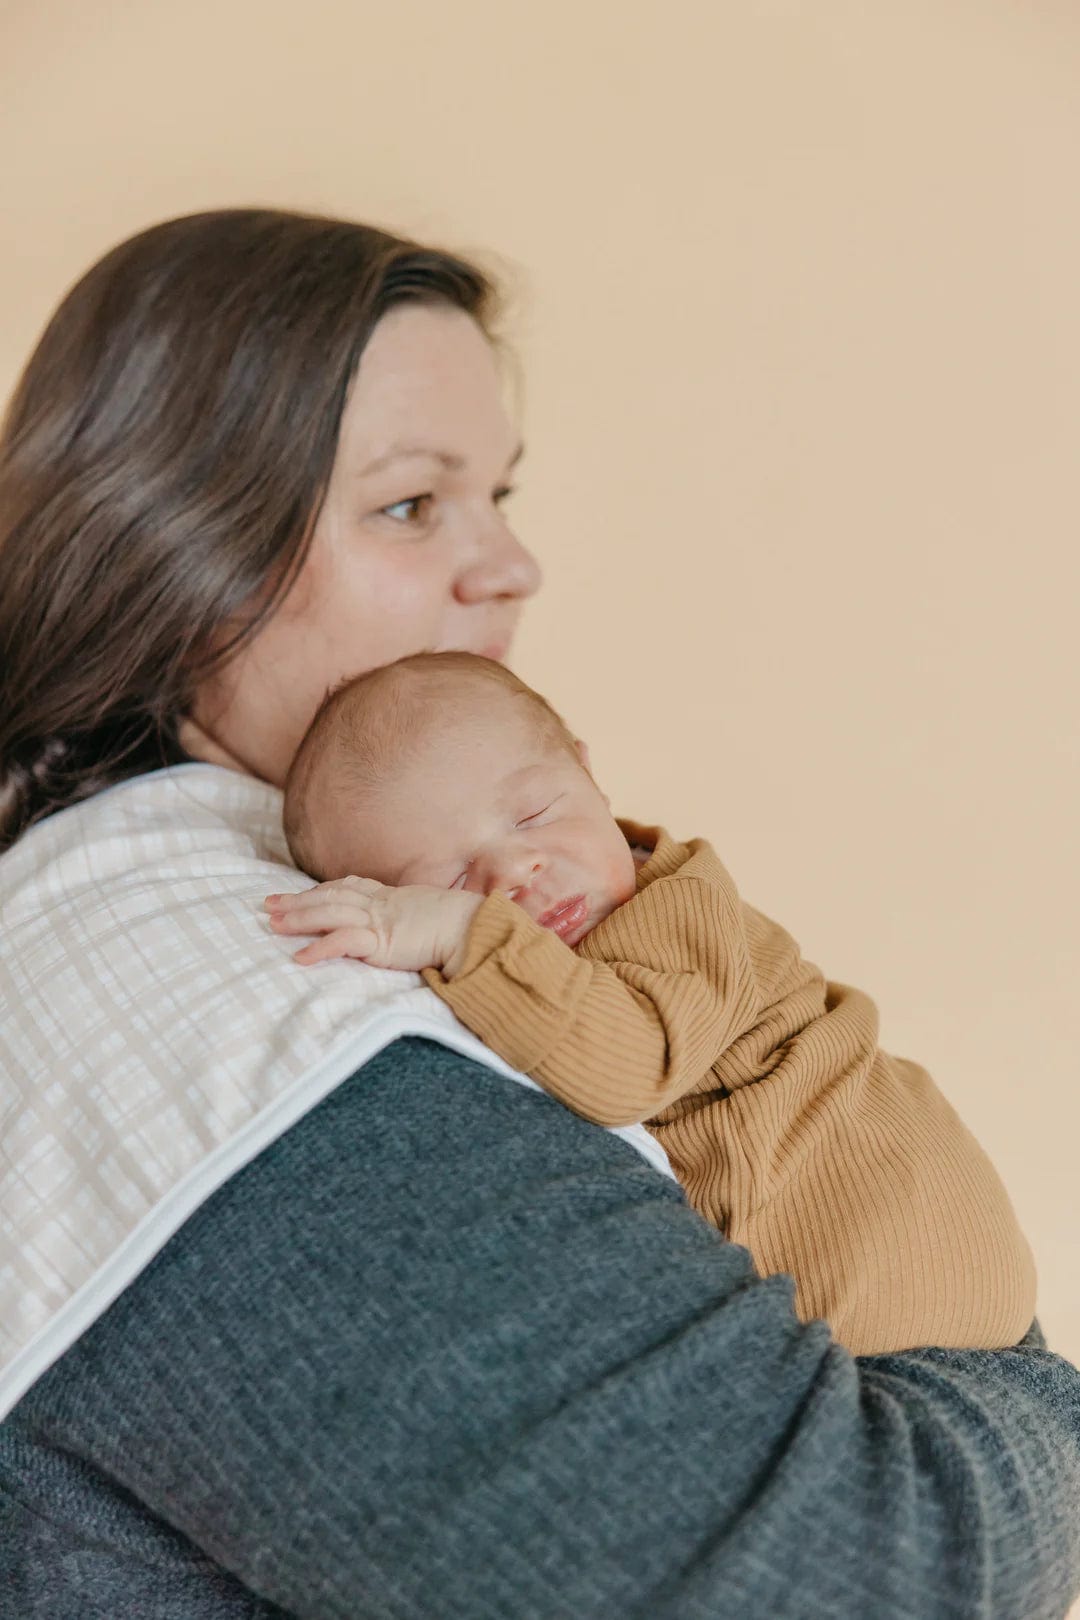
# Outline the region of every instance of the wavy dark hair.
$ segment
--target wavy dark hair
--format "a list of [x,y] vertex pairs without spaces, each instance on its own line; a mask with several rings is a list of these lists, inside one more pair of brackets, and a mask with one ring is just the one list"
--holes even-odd
[[185,759],[177,734],[200,683],[238,650],[280,603],[304,561],[332,468],[344,404],[360,358],[378,320],[404,302],[445,303],[469,313],[491,337],[497,296],[489,276],[466,260],[362,224],[275,210],[234,209],[174,219],[138,234],[107,253],[68,293],[46,328],[15,389],[0,434],[0,852],[35,822],[124,778]]

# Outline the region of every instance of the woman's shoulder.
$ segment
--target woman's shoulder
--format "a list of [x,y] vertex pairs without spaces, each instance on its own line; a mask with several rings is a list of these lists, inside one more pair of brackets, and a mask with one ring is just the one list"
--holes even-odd
[[[289,969],[288,947],[270,936],[261,913],[261,897],[289,881],[273,854],[284,847],[277,791],[213,766],[184,765],[128,780],[32,826],[0,859],[0,1112],[17,1123],[0,1168],[0,1195],[11,1218],[0,1242],[0,1387],[6,1364],[32,1366],[40,1336],[56,1332],[56,1313],[77,1314],[87,1298],[101,1299],[97,1275],[137,1248],[135,1232],[168,1234],[169,1222],[191,1212],[191,1182],[212,1154],[228,1175],[228,1156],[257,1145],[258,1122],[314,1073],[317,1081],[334,1046],[346,1046],[358,1020],[336,963],[316,987]],[[365,1050],[359,1036],[340,1059],[346,1073]],[[77,1245],[62,1235],[78,1230]]]
[[409,1033],[449,1042],[528,1085],[465,1031],[417,977],[339,959],[303,969],[291,960],[296,941],[271,932],[262,903],[267,893],[312,882],[286,860],[278,790],[212,765],[192,764],[130,780],[38,824],[0,861],[0,1114],[14,1122],[0,1167],[0,1197],[13,1216],[0,1236],[0,1404],[6,1365],[34,1369],[35,1343],[64,1332],[56,1323],[109,1303],[98,1278],[120,1286],[214,1188],[389,1042]]
[[16,894],[30,892],[39,881],[53,895],[66,893],[68,886],[115,880],[149,862],[152,866],[197,859],[202,852],[230,850],[237,858],[290,863],[281,823],[281,792],[270,785],[214,765],[190,762],[124,780],[33,825],[0,859],[0,889],[7,909]]

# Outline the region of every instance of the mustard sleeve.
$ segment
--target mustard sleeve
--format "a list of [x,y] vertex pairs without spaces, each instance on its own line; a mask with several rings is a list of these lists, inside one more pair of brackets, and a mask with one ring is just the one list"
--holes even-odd
[[576,953],[499,892],[485,898],[471,925],[463,968],[450,982],[430,968],[424,978],[470,1029],[514,1066],[531,1075],[570,1108],[599,1124],[620,1125],[644,1120],[700,1083],[723,1047],[754,1022],[758,1010],[753,974],[742,928],[738,897],[719,862],[700,849],[674,874],[655,878],[594,930]]

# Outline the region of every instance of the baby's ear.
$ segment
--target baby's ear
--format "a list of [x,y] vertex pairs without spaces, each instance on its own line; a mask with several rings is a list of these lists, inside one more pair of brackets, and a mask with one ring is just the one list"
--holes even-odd
[[[575,739],[575,747],[580,763],[590,776],[596,785],[591,766],[591,762],[588,747],[582,739]],[[605,803],[610,807],[610,798],[601,791],[601,795]]]

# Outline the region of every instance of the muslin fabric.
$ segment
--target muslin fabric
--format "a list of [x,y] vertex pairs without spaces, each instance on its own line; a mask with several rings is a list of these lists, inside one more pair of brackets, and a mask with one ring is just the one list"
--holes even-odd
[[[215,766],[190,763],[126,781],[31,828],[0,860],[0,1417],[122,1291],[195,1209],[238,1169],[389,1042],[409,1033],[436,1039],[528,1086],[535,1086],[469,1034],[417,976],[340,960],[305,969],[290,961],[298,941],[271,934],[261,903],[268,892],[306,887],[310,880],[291,866],[281,827],[281,793],[271,786]],[[661,1173],[672,1175],[664,1151],[640,1125],[615,1130]]]

